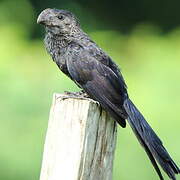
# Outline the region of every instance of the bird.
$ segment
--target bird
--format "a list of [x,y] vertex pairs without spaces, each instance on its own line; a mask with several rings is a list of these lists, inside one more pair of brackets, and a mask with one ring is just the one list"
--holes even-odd
[[128,122],[139,142],[142,146],[147,154],[154,168],[158,175],[160,180],[164,180],[158,164],[159,164],[171,180],[177,180],[175,175],[180,173],[180,169],[179,168],[170,156],[159,137],[157,135],[131,100],[128,95],[127,86],[119,68],[108,54],[107,54],[83,31],[77,18],[72,12],[53,8],[47,8],[40,13],[37,19],[37,23],[43,25],[45,29],[45,39],[44,37],[45,48],[59,68],[65,74],[73,81],[92,99],[99,102],[103,109],[105,109],[122,128],[126,128],[126,121]]

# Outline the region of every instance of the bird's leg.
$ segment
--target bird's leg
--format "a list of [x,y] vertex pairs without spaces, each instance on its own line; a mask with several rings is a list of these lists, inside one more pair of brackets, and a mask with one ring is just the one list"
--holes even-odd
[[84,90],[82,90],[76,93],[78,94],[76,95],[81,96],[86,98],[90,98],[90,97]]
[[82,99],[90,98],[88,94],[83,90],[82,90],[78,92],[74,92],[64,91],[64,92],[66,96],[63,97],[63,99],[71,98]]

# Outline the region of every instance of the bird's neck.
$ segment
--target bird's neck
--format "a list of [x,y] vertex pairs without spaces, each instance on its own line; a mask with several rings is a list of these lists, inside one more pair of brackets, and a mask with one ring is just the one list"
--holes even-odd
[[47,32],[45,36],[45,37],[44,41],[47,52],[49,53],[54,61],[56,61],[58,57],[62,55],[63,53],[64,55],[65,50],[69,43],[69,41],[65,38],[62,36],[57,35],[50,33],[52,32]]
[[44,40],[47,51],[50,53],[54,60],[55,53],[56,54],[58,53],[59,55],[63,54],[66,50],[66,49],[71,42],[81,42],[88,38],[88,36],[81,30],[77,30],[79,31],[75,31],[70,34],[66,35],[67,34],[61,35],[52,34],[51,32],[47,32]]
[[49,31],[48,33],[46,33],[44,41],[45,41],[45,44],[48,51],[52,49],[50,48],[56,48],[54,47],[58,48],[57,47],[61,49],[62,48],[63,48],[67,46],[69,42],[68,39],[63,36],[58,35],[50,33]]

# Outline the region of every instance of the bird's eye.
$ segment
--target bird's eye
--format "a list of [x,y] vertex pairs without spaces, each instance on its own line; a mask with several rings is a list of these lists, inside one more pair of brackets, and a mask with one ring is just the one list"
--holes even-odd
[[64,16],[62,15],[58,15],[58,19],[63,20],[64,18]]

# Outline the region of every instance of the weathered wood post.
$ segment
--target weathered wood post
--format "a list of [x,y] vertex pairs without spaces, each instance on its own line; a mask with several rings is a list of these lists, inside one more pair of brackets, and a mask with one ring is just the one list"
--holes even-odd
[[86,98],[71,98],[63,99],[62,97],[67,96],[60,94],[54,94],[53,103],[51,109],[49,123],[45,143],[42,166],[40,180],[112,180],[112,171],[114,154],[116,142],[116,124],[105,111],[102,110],[98,103],[90,99]]

